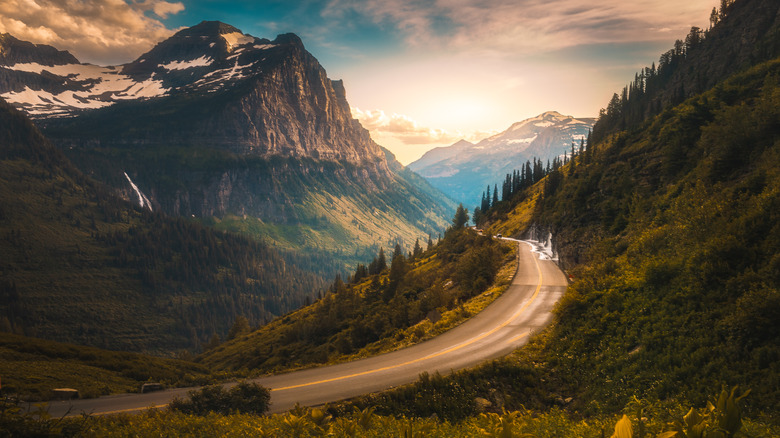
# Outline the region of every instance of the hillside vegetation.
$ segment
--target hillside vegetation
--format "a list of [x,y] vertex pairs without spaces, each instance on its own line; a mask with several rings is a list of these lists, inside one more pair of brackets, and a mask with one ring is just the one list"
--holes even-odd
[[0,333],[0,372],[3,394],[19,396],[28,401],[49,400],[52,396],[51,390],[55,388],[73,388],[79,390],[79,397],[88,398],[117,393],[139,392],[142,384],[149,382],[161,383],[166,386],[190,386],[208,383],[214,380],[206,367],[188,361],[160,358],[136,353],[109,351],[95,348],[44,340],[6,333]]
[[219,232],[189,221],[136,209],[75,169],[57,149],[50,145],[22,114],[2,103],[0,107],[0,254],[0,331],[108,348],[169,354],[177,350],[196,351],[215,334],[224,338],[232,324],[241,315],[256,325],[299,307],[325,286],[324,275],[330,279],[337,267],[322,256],[292,256],[242,236]]
[[266,372],[361,357],[392,350],[427,339],[453,327],[489,304],[507,287],[516,268],[515,245],[500,242],[466,229],[461,227],[448,230],[442,240],[424,251],[418,243],[410,254],[405,254],[397,245],[389,264],[382,250],[368,266],[360,265],[346,283],[337,278],[324,297],[313,304],[276,320],[256,331],[208,351],[198,358],[198,362],[219,370],[250,370],[254,372]]
[[[532,222],[553,232],[561,257],[575,279],[557,309],[557,321],[533,360],[541,362],[559,390],[574,396],[574,407],[588,412],[612,412],[624,406],[634,395],[654,400],[681,399],[703,404],[701,389],[727,384],[753,388],[746,405],[753,411],[777,412],[780,395],[780,332],[776,323],[780,318],[780,171],[780,58],[743,72],[631,129],[612,134],[558,171],[556,185],[545,182],[543,194],[536,201]],[[506,227],[499,220],[489,230]],[[515,209],[526,209],[524,202]]]

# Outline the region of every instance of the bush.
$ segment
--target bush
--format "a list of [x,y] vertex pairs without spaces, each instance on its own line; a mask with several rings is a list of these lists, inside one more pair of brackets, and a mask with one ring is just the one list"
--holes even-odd
[[169,409],[181,411],[186,414],[204,415],[213,412],[226,415],[236,413],[246,413],[262,415],[267,412],[270,406],[270,390],[255,383],[241,382],[227,390],[221,385],[206,386],[198,390],[189,391],[189,399],[176,398],[169,405]]

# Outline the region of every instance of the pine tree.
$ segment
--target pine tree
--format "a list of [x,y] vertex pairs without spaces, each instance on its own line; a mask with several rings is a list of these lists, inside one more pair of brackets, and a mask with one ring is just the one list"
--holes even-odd
[[384,253],[383,248],[380,248],[380,251],[378,255],[377,265],[378,269],[378,273],[384,271],[387,267],[386,257]]
[[422,255],[423,251],[420,245],[419,239],[416,239],[412,255],[413,259],[417,259]]
[[250,332],[251,329],[247,318],[243,316],[238,316],[235,321],[228,333],[227,340],[231,340]]
[[[460,203],[452,220],[453,228],[456,230],[464,228],[469,221],[468,210],[464,208]],[[495,197],[495,191],[494,194]]]
[[498,194],[497,185],[494,185],[494,190],[493,195],[492,206],[495,206],[498,202]]
[[713,7],[710,17],[710,29],[711,29],[716,25],[717,25],[720,19],[717,8]]
[[482,212],[486,212],[489,210],[490,204],[489,196],[486,195],[484,191],[483,190],[481,203],[480,207]]

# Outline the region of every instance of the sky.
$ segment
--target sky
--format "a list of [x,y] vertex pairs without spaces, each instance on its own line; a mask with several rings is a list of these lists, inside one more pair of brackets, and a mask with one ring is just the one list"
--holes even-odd
[[711,9],[720,3],[715,0],[630,0],[349,0],[180,0],[1,0],[0,5],[0,33],[8,32],[20,39],[53,46],[73,53],[80,61],[103,65],[116,65],[132,61],[178,30],[206,20],[220,20],[256,37],[274,38],[278,33],[298,33],[307,49],[321,62],[331,79],[343,79],[353,114],[369,130],[374,140],[394,152],[401,163],[408,164],[433,147],[446,146],[463,139],[475,142],[508,128],[511,124],[552,110],[577,117],[596,117],[614,93],[633,80],[634,73],[656,61],[678,39],[683,39],[692,26],[707,28]]

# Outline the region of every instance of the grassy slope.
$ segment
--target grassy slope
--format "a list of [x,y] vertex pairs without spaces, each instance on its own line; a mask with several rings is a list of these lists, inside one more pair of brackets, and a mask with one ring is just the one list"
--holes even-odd
[[210,372],[204,367],[187,361],[159,358],[136,353],[118,352],[21,336],[8,333],[0,333],[0,373],[4,394],[17,394],[27,400],[46,400],[51,396],[50,389],[65,387],[78,389],[80,397],[95,397],[112,393],[138,392],[142,383],[149,382],[159,382],[169,386],[189,386],[211,382]]
[[[389,291],[390,269],[357,282],[335,287],[335,291],[313,304],[276,320],[254,332],[204,353],[198,360],[212,368],[225,370],[248,369],[255,373],[275,371],[321,363],[332,363],[389,351],[420,342],[453,327],[485,307],[506,289],[516,268],[513,246],[498,243],[465,230],[449,234],[440,242],[412,262],[395,292]],[[477,270],[496,269],[492,273],[484,275],[487,281],[479,284],[468,284],[457,276],[457,270],[468,265]],[[438,313],[435,323],[428,317],[433,310]],[[477,271],[475,277],[483,276]]]
[[290,251],[317,252],[331,255],[340,263],[342,268],[351,267],[377,253],[380,247],[389,247],[396,241],[407,247],[413,244],[416,239],[424,240],[439,233],[447,224],[443,217],[455,208],[452,203],[446,203],[443,208],[431,208],[441,202],[416,188],[402,175],[395,175],[394,190],[365,193],[364,188],[354,182],[327,177],[324,173],[318,181],[307,181],[308,191],[300,196],[291,198],[293,208],[302,220],[291,223],[278,223],[249,216],[228,215],[220,218],[209,218],[204,221],[217,229],[245,233]]
[[775,321],[780,320],[780,215],[780,174],[776,165],[780,160],[780,60],[774,60],[736,76],[709,91],[668,110],[634,131],[620,133],[595,146],[593,162],[571,172],[555,194],[546,194],[536,219],[552,228],[562,244],[588,236],[587,263],[572,271],[576,279],[558,308],[558,322],[541,355],[550,373],[562,377],[581,409],[619,409],[634,395],[655,399],[681,398],[702,404],[702,395],[724,384],[753,388],[747,404],[755,410],[778,411],[780,399],[780,332]]

